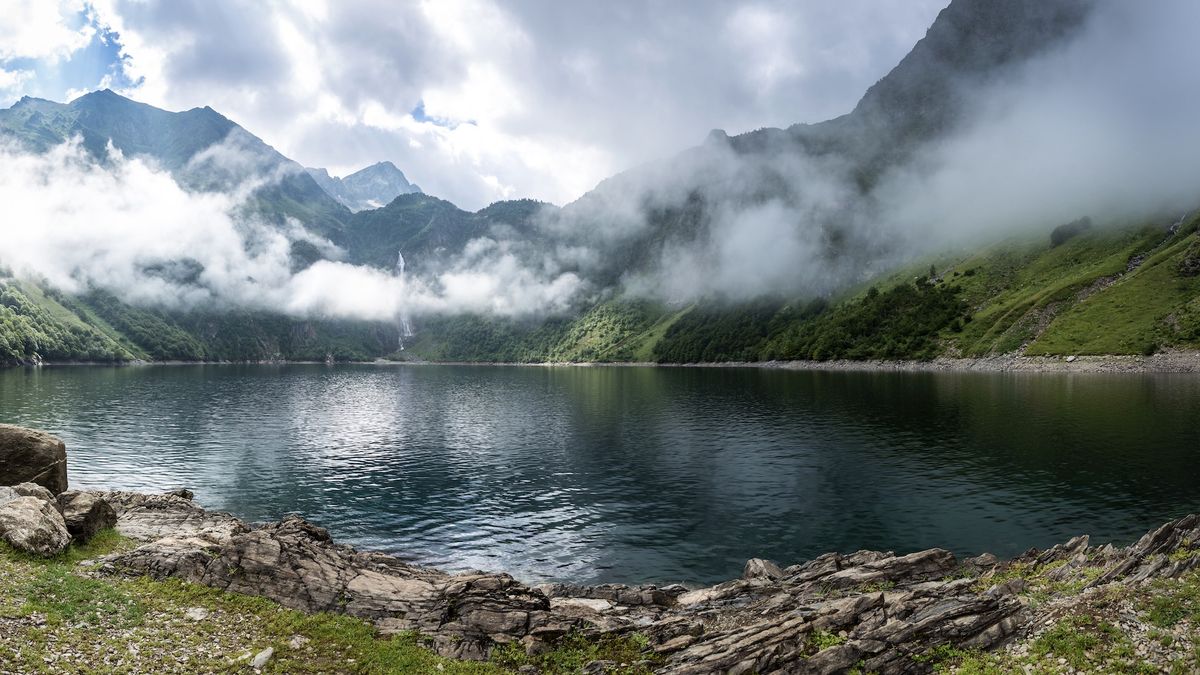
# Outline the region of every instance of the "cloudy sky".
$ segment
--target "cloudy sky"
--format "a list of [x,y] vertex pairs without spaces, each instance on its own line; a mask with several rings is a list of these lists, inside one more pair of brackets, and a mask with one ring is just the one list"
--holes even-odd
[[297,161],[343,174],[379,160],[392,160],[428,192],[475,209],[499,199],[529,196],[561,204],[573,200],[608,175],[695,144],[713,127],[735,132],[825,119],[849,111],[865,88],[885,74],[922,35],[946,0],[772,0],[750,1],[711,0],[580,3],[555,0],[441,0],[397,2],[374,0],[92,0],[0,0],[0,106],[27,94],[63,102],[92,89],[110,87],[133,98],[175,111],[210,104]]

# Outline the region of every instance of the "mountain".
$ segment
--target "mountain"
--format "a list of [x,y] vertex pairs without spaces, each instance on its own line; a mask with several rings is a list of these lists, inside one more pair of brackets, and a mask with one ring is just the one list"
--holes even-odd
[[[1200,346],[1200,219],[1172,217],[1111,229],[1029,224],[1033,234],[973,250],[934,253],[896,269],[879,267],[894,242],[854,224],[882,217],[875,195],[878,178],[954,132],[969,118],[976,89],[1002,80],[1023,63],[1060,45],[1085,23],[1091,0],[954,0],[937,18],[923,39],[845,115],[825,122],[728,135],[717,130],[702,145],[611,177],[575,202],[559,208],[529,200],[502,201],[474,213],[418,191],[391,163],[378,164],[340,180],[300,166],[208,107],[171,114],[103,91],[64,104],[25,98],[0,115],[0,133],[40,151],[75,135],[102,160],[109,140],[125,154],[151,156],[193,189],[219,189],[240,177],[201,160],[214,145],[228,144],[254,158],[252,166],[281,169],[286,181],[259,194],[254,208],[273,222],[295,217],[342,248],[342,259],[391,271],[402,254],[409,273],[432,279],[453,264],[470,241],[482,237],[506,240],[516,260],[552,263],[586,278],[593,292],[568,314],[510,319],[465,314],[415,317],[416,334],[399,354],[396,325],[307,321],[254,312],[173,312],[133,307],[99,291],[71,297],[0,272],[0,361],[56,360],[350,358],[392,357],[463,361],[752,361],[768,359],[929,358],[940,355],[1135,353]],[[631,299],[621,293],[627,283],[651,282],[667,251],[733,234],[715,231],[722,215],[772,202],[803,212],[814,183],[795,178],[795,160],[809,162],[850,190],[841,201],[792,226],[807,227],[819,261],[834,271],[824,284],[738,302],[714,296],[680,303]],[[307,250],[302,264],[326,254]],[[371,199],[385,206],[362,209]],[[691,267],[708,272],[700,258]]]
[[[260,176],[279,177],[257,188],[245,208],[253,215],[285,227],[291,218],[341,248],[340,258],[392,270],[401,251],[415,258],[414,270],[433,270],[463,248],[469,239],[490,234],[498,227],[517,232],[545,205],[528,200],[497,203],[476,213],[465,212],[448,202],[424,195],[390,163],[379,163],[344,179],[340,184],[360,198],[367,194],[391,202],[386,208],[353,212],[325,191],[308,171],[226,117],[207,107],[171,113],[104,90],[84,95],[66,104],[26,97],[0,113],[0,137],[38,153],[77,137],[82,147],[100,162],[110,161],[110,145],[125,156],[144,158],[171,172],[180,185],[195,191],[223,191]],[[394,323],[304,320],[271,313],[217,309],[169,310],[133,306],[99,290],[72,297],[29,279],[18,279],[0,265],[0,363],[31,363],[40,361],[219,360],[363,360],[396,351],[400,336]],[[292,244],[293,263],[299,269],[330,254],[301,238]],[[178,261],[185,277],[196,279],[200,274],[193,261]],[[404,192],[394,199],[385,197],[392,190]]]
[[330,195],[353,212],[381,208],[400,195],[422,192],[418,185],[409,183],[404,174],[392,162],[384,161],[369,166],[343,178],[331,176],[325,168],[309,168],[305,171]]
[[939,13],[925,35],[887,75],[870,87],[850,113],[818,124],[797,124],[785,129],[764,128],[729,138],[731,146],[742,154],[791,152],[798,149],[816,155],[837,154],[852,160],[864,177],[864,187],[884,168],[906,160],[919,145],[951,132],[963,119],[976,91],[1003,78],[1010,70],[1059,45],[1081,28],[1095,4],[1095,0],[955,0]]
[[[77,137],[90,153],[101,160],[108,158],[108,143],[128,157],[147,157],[173,173],[182,185],[197,190],[227,190],[257,174],[278,174],[280,178],[256,190],[249,210],[262,217],[281,224],[289,217],[303,222],[313,232],[337,242],[343,221],[350,212],[327,193],[299,165],[229,119],[208,107],[172,113],[132,100],[107,89],[86,94],[66,104],[25,97],[6,110],[0,110],[0,138],[9,138],[36,152]],[[220,145],[238,154],[239,163],[221,162],[219,155],[204,152]]]
[[497,202],[475,213],[465,211],[447,201],[418,192],[398,196],[384,208],[357,212],[348,221],[345,238],[351,261],[390,269],[396,262],[398,254],[404,254],[411,270],[435,273],[451,262],[467,242],[480,237],[496,235],[498,228],[503,228],[507,236],[529,244],[542,244],[538,230],[531,225],[536,214],[553,206],[533,200],[517,200]]
[[[775,201],[795,211],[809,213],[817,231],[808,238],[819,242],[828,267],[843,271],[812,291],[825,295],[857,280],[853,275],[891,253],[893,244],[865,228],[853,228],[855,219],[881,219],[873,212],[876,182],[881,174],[912,159],[916,153],[955,132],[970,117],[972,98],[979,90],[1006,77],[1024,63],[1059,46],[1083,27],[1095,0],[955,0],[940,12],[922,40],[885,76],[868,89],[850,113],[816,124],[796,124],[785,129],[765,128],[733,136],[715,129],[701,145],[609,178],[563,210],[564,219],[596,222],[596,214],[618,211],[609,205],[635,203],[649,226],[639,229],[613,224],[610,228],[631,233],[616,237],[595,237],[604,227],[582,227],[573,243],[601,247],[604,258],[620,266],[606,270],[603,279],[610,281],[652,271],[669,249],[705,242],[713,236],[714,215]],[[813,217],[811,194],[823,190],[796,178],[798,159],[813,166],[826,182],[849,190],[840,207],[826,207]]]

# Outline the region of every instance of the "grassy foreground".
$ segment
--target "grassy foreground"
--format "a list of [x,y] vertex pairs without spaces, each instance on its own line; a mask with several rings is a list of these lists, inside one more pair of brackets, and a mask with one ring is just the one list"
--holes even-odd
[[435,673],[471,675],[510,673],[529,663],[547,673],[574,672],[589,661],[603,659],[620,663],[613,672],[632,675],[649,671],[632,663],[644,657],[638,639],[596,642],[570,636],[559,649],[531,659],[518,648],[499,649],[493,663],[472,663],[440,658],[424,647],[416,635],[380,637],[368,622],[340,615],[304,613],[284,608],[269,600],[225,592],[175,580],[91,578],[87,574],[89,559],[134,546],[112,530],[101,533],[86,546],[73,546],[59,556],[48,560],[23,555],[0,543],[0,673],[165,673],[254,672],[252,658],[269,647],[275,652],[262,669],[265,673]]
[[[612,661],[608,674],[637,675],[651,672],[655,662],[640,636],[597,640],[568,635],[554,651],[529,658],[518,644],[498,648],[488,664],[443,659],[427,649],[416,635],[380,637],[366,621],[338,615],[300,613],[264,599],[235,594],[173,580],[94,578],[88,575],[89,559],[134,546],[111,529],[88,543],[49,560],[22,555],[0,544],[0,673],[254,673],[253,657],[269,647],[275,651],[261,673],[421,673],[484,674],[513,673],[523,666],[534,665],[543,673],[578,673],[589,661]],[[1159,579],[1144,585],[1114,583],[1090,589],[1083,588],[1103,570],[1089,567],[1073,581],[1058,581],[1055,572],[1065,561],[1038,566],[1015,563],[978,581],[978,592],[999,583],[1021,583],[1019,594],[1035,618],[1028,630],[1002,649],[986,653],[932,645],[912,660],[930,671],[990,675],[1013,673],[1200,673],[1200,569],[1176,579]],[[1172,555],[1195,556],[1200,549],[1190,547]],[[845,638],[827,635],[833,645]]]

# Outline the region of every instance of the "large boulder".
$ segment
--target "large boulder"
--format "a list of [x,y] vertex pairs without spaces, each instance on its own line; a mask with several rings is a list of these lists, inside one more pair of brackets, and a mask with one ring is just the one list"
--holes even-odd
[[18,550],[42,556],[53,556],[64,550],[70,542],[70,536],[62,515],[53,502],[31,496],[22,496],[0,505],[0,538]]
[[73,539],[80,543],[88,541],[98,532],[104,529],[116,527],[117,521],[117,514],[111,505],[100,495],[94,492],[67,491],[59,495],[57,500],[67,527]]
[[0,424],[0,485],[12,485],[25,482],[37,483],[56,495],[66,490],[68,486],[65,443],[56,436],[40,431],[17,426]]

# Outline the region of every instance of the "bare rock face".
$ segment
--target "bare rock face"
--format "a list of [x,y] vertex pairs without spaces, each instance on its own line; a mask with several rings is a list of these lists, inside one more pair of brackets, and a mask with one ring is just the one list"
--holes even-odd
[[116,512],[103,497],[96,493],[90,492],[68,491],[58,495],[57,501],[68,530],[74,540],[81,543],[89,541],[100,530],[115,527],[117,520]]
[[21,496],[0,505],[0,538],[18,550],[41,556],[53,556],[63,551],[70,542],[70,536],[63,518],[53,502],[33,496]]
[[43,486],[56,495],[68,489],[65,443],[57,437],[44,432],[12,425],[0,425],[0,485],[11,485],[28,482]]

